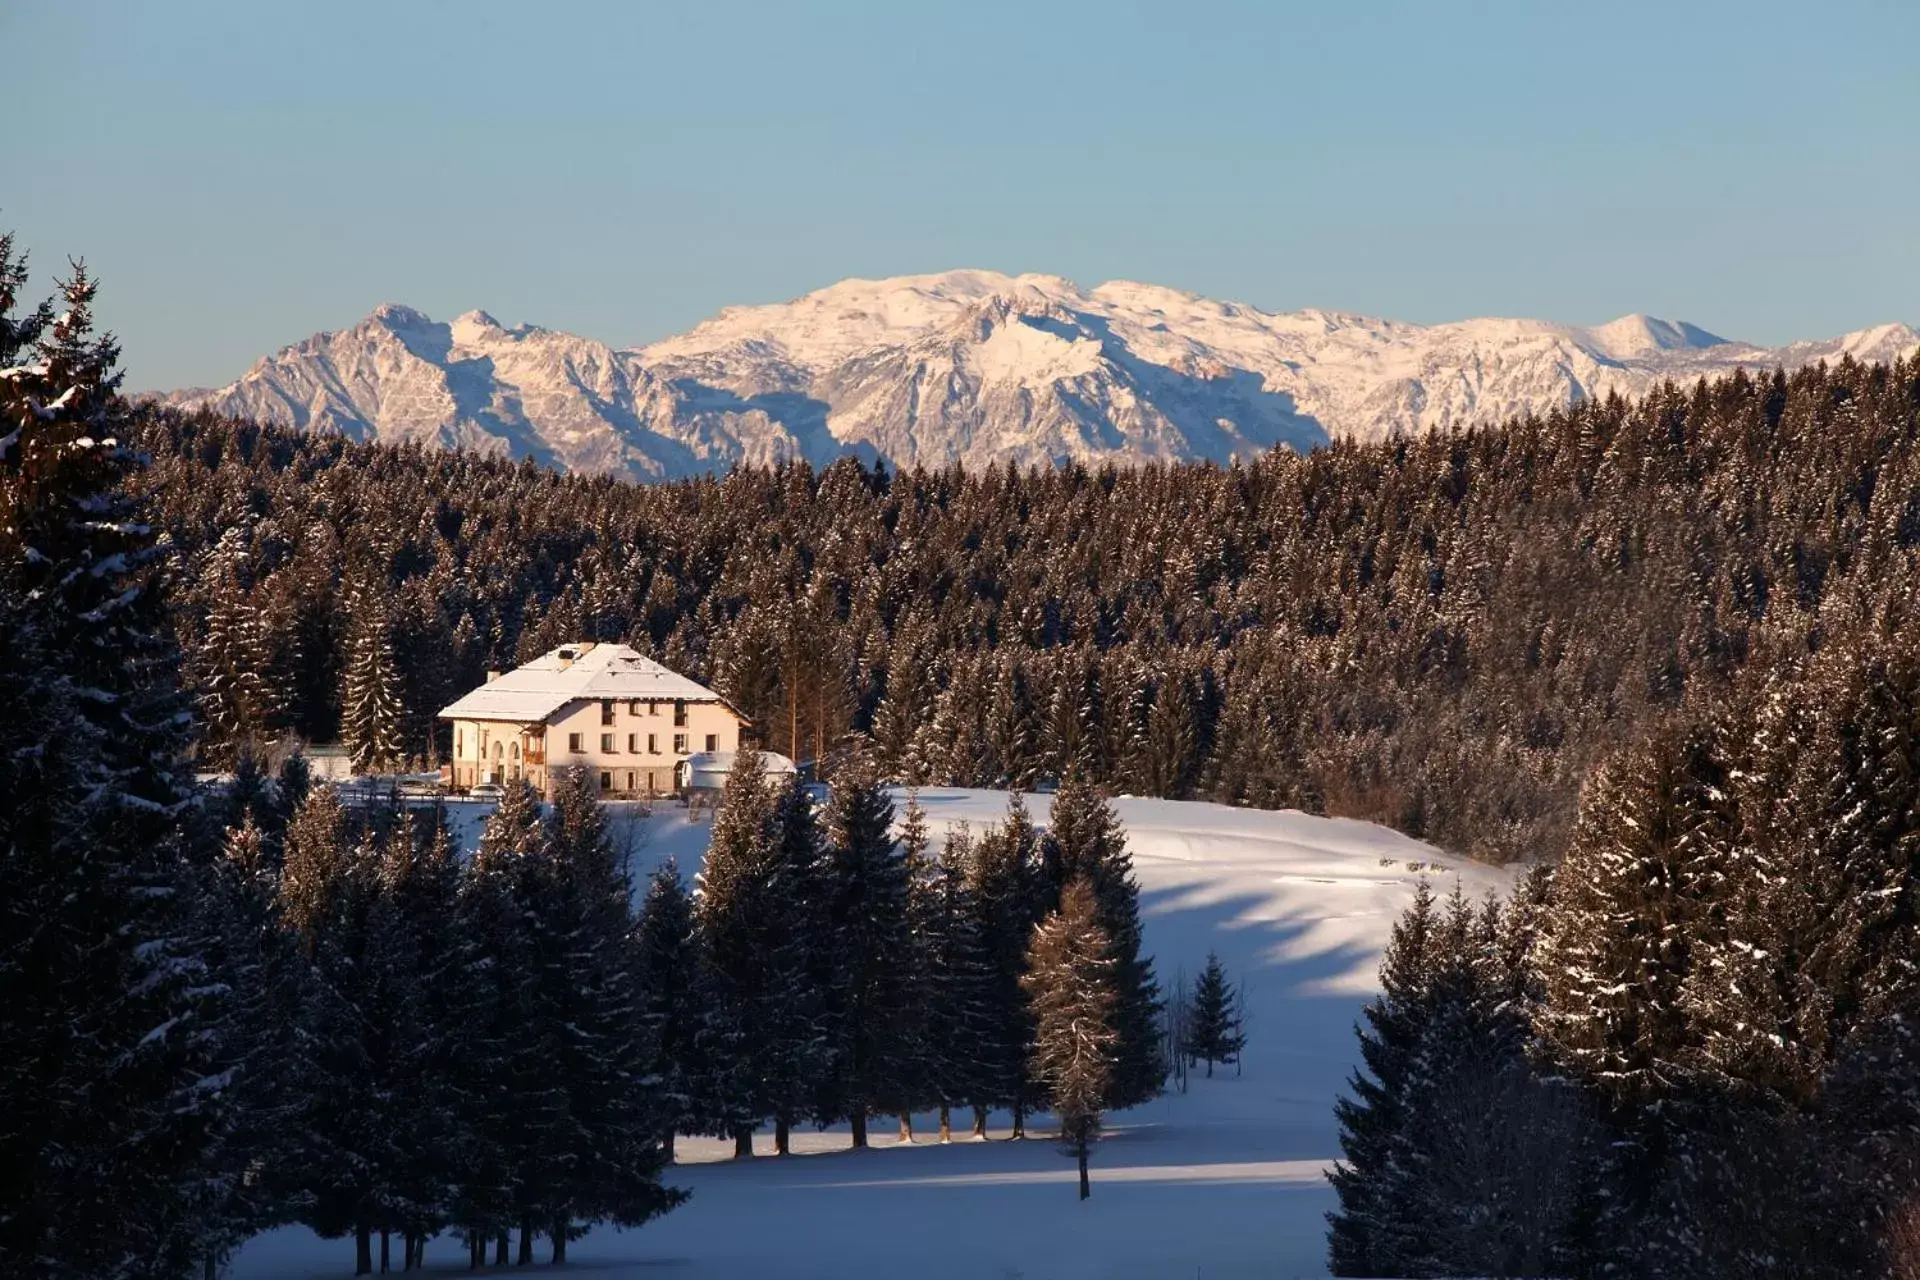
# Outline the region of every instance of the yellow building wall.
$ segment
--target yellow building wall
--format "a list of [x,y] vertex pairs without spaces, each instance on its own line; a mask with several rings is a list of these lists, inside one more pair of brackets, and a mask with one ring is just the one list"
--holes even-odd
[[739,749],[741,719],[722,703],[685,703],[685,724],[675,724],[675,703],[613,701],[611,723],[605,722],[601,701],[572,703],[549,721],[544,734],[544,762],[535,761],[540,743],[524,726],[496,722],[456,721],[452,784],[466,788],[485,781],[525,779],[544,795],[560,769],[583,766],[600,793],[616,797],[674,794],[678,764],[692,754],[708,750],[731,751]]

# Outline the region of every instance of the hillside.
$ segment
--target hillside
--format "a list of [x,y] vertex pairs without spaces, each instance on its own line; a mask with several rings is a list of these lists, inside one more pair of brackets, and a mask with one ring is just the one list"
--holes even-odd
[[[725,1143],[690,1141],[667,1180],[696,1192],[690,1204],[634,1233],[599,1230],[573,1246],[572,1265],[610,1277],[669,1275],[714,1280],[774,1275],[855,1280],[899,1274],[905,1258],[924,1277],[1288,1277],[1326,1274],[1324,1213],[1334,1202],[1320,1172],[1338,1153],[1331,1105],[1357,1055],[1351,1026],[1369,992],[1389,927],[1422,876],[1446,893],[1457,882],[1470,896],[1505,888],[1507,874],[1458,861],[1379,826],[1288,812],[1250,812],[1209,804],[1123,798],[1115,802],[1137,865],[1146,935],[1164,986],[1183,968],[1191,978],[1211,948],[1248,987],[1248,1044],[1244,1066],[1120,1116],[1095,1160],[1093,1199],[1075,1204],[1071,1165],[1044,1136],[1017,1143],[961,1138],[943,1149],[923,1116],[912,1148],[897,1147],[887,1125],[866,1154],[847,1153],[845,1133],[805,1134],[797,1157],[735,1165]],[[350,1270],[351,1246],[290,1227],[256,1240],[234,1261],[234,1280],[337,1275]],[[935,788],[920,795],[936,837],[959,821],[980,832],[1004,814],[1005,792]],[[707,830],[669,807],[640,836],[640,869],[672,852],[689,873],[697,866]],[[460,1243],[442,1239],[428,1249],[429,1266],[464,1263]],[[1048,797],[1028,796],[1035,818],[1044,823]],[[1004,1138],[1007,1119],[996,1116],[989,1135]]]
[[169,402],[354,438],[497,450],[572,471],[656,480],[799,456],[820,464],[844,455],[918,465],[1231,459],[1283,446],[1304,450],[1335,437],[1374,439],[1539,412],[1615,392],[1636,395],[1667,379],[1684,381],[1741,367],[1796,367],[1845,355],[1885,361],[1920,347],[1920,332],[1898,323],[1773,349],[1724,339],[1688,324],[1633,314],[1591,329],[1534,320],[1482,319],[1423,326],[1330,311],[1274,313],[1147,284],[1114,281],[1088,290],[1060,277],[955,270],[935,275],[844,281],[785,304],[730,308],[684,334],[632,350],[532,325],[506,327],[481,310],[441,323],[407,306],[385,305],[348,329],[320,333],[264,358],[227,387],[170,392]]

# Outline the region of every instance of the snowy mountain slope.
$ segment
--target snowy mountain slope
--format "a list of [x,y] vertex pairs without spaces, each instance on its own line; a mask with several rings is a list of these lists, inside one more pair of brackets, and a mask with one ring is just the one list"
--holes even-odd
[[1663,380],[1835,358],[1888,359],[1920,347],[1920,331],[1897,323],[1776,349],[1728,341],[1687,324],[1631,315],[1593,329],[1506,318],[1421,326],[1334,312],[1271,313],[1151,285],[1115,281],[1087,290],[1059,277],[956,270],[936,275],[845,281],[785,304],[730,308],[683,334],[631,351],[535,326],[504,327],[478,310],[441,324],[408,307],[385,305],[350,329],[319,334],[264,359],[228,387],[174,392],[165,399],[363,439],[412,440],[499,450],[577,471],[660,479],[797,455],[821,464],[845,453],[907,465],[1224,459],[1284,445],[1304,450],[1335,436],[1374,438],[1540,411],[1613,391],[1634,395]]
[[[1335,1203],[1322,1172],[1338,1154],[1332,1104],[1357,1056],[1352,1027],[1370,992],[1389,929],[1419,879],[1476,896],[1508,887],[1509,874],[1459,861],[1386,829],[1359,822],[1196,803],[1123,798],[1116,802],[1141,883],[1144,937],[1164,987],[1183,969],[1189,981],[1213,949],[1248,991],[1245,1065],[1112,1118],[1113,1134],[1094,1156],[1092,1200],[1076,1202],[1072,1165],[1044,1135],[1009,1143],[1006,1116],[995,1117],[988,1142],[937,1143],[930,1117],[918,1117],[913,1145],[895,1144],[890,1126],[877,1124],[874,1150],[850,1153],[845,1131],[796,1134],[796,1158],[731,1162],[731,1144],[685,1138],[668,1181],[695,1191],[687,1206],[635,1232],[596,1231],[571,1247],[572,1268],[612,1278],[668,1275],[717,1280],[774,1275],[864,1280],[908,1274],[938,1280],[991,1276],[1152,1278],[1202,1275],[1209,1278],[1325,1276],[1325,1212]],[[235,1280],[345,1274],[352,1246],[291,1227],[256,1239],[234,1262]],[[670,853],[690,876],[703,855],[710,826],[669,805],[646,823],[615,806],[614,838],[637,849],[634,868],[641,876]],[[935,838],[962,821],[978,833],[1004,817],[1004,792],[934,788],[920,794]],[[483,806],[451,803],[467,846],[477,841]],[[443,1238],[428,1248],[430,1265],[465,1265],[460,1242]],[[1035,820],[1045,825],[1048,797],[1026,797]]]

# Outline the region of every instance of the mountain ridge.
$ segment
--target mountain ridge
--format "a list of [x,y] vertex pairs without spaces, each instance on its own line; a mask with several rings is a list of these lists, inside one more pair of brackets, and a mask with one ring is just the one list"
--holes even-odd
[[1373,439],[1539,412],[1613,391],[1636,395],[1661,381],[1838,358],[1889,359],[1920,347],[1920,330],[1892,323],[1775,348],[1728,340],[1691,324],[1636,313],[1593,327],[1493,316],[1426,326],[1325,309],[1275,313],[1144,282],[1112,281],[1087,289],[1059,276],[962,270],[917,276],[845,280],[785,303],[729,307],[680,334],[626,349],[531,323],[508,327],[479,309],[442,323],[403,303],[385,303],[347,329],[321,331],[263,357],[226,387],[181,389],[158,399],[363,439],[402,440],[506,452],[572,471],[655,480],[798,457],[822,464],[845,454],[899,465],[1226,460],[1285,446],[1304,450],[1339,436]]

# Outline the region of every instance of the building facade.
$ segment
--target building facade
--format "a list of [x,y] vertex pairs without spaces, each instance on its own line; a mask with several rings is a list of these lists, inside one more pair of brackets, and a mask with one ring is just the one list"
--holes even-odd
[[620,644],[582,643],[560,647],[510,672],[501,673],[438,713],[453,725],[452,785],[457,789],[524,780],[545,798],[565,768],[583,767],[602,796],[618,799],[673,795],[686,785],[685,761],[700,753],[737,751],[748,723],[722,696]]

